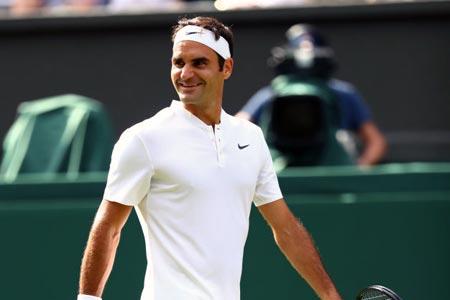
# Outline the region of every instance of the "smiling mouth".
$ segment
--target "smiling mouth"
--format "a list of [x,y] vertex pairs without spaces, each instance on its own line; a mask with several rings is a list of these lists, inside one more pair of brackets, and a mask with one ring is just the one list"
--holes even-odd
[[196,84],[191,83],[187,84],[189,83],[183,83],[179,82],[178,85],[182,88],[193,88],[197,87],[201,85],[201,83],[194,83]]

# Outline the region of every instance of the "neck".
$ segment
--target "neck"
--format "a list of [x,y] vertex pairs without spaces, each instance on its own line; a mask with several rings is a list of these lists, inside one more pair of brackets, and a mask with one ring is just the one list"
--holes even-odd
[[208,125],[212,125],[213,126],[220,123],[221,111],[221,104],[219,103],[210,105],[206,107],[203,107],[198,105],[186,103],[183,103],[185,109],[187,110],[202,121],[203,122]]

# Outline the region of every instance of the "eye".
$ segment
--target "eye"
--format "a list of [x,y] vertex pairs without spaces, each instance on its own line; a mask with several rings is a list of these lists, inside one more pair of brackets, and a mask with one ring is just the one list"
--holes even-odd
[[193,61],[193,66],[197,67],[201,67],[199,68],[206,66],[208,64],[208,60],[206,59],[198,59]]
[[180,59],[174,59],[176,60],[172,60],[172,65],[178,68],[182,68],[184,66],[184,62]]

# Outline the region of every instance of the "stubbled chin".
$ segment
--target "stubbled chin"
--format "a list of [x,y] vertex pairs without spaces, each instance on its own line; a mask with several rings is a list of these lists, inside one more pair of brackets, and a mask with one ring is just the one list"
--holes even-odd
[[179,92],[178,95],[180,100],[185,103],[195,103],[197,98],[190,94],[182,93],[184,92]]
[[198,88],[189,89],[185,89],[181,88],[180,90],[179,88],[178,94],[181,100],[182,99],[192,99],[197,98],[198,94],[199,93]]

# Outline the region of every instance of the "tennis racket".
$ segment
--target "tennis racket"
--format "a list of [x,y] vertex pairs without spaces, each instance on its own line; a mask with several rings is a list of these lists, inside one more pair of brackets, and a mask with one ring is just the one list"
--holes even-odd
[[379,285],[372,285],[365,288],[361,291],[359,293],[356,299],[359,300],[402,300],[395,292],[383,286]]

